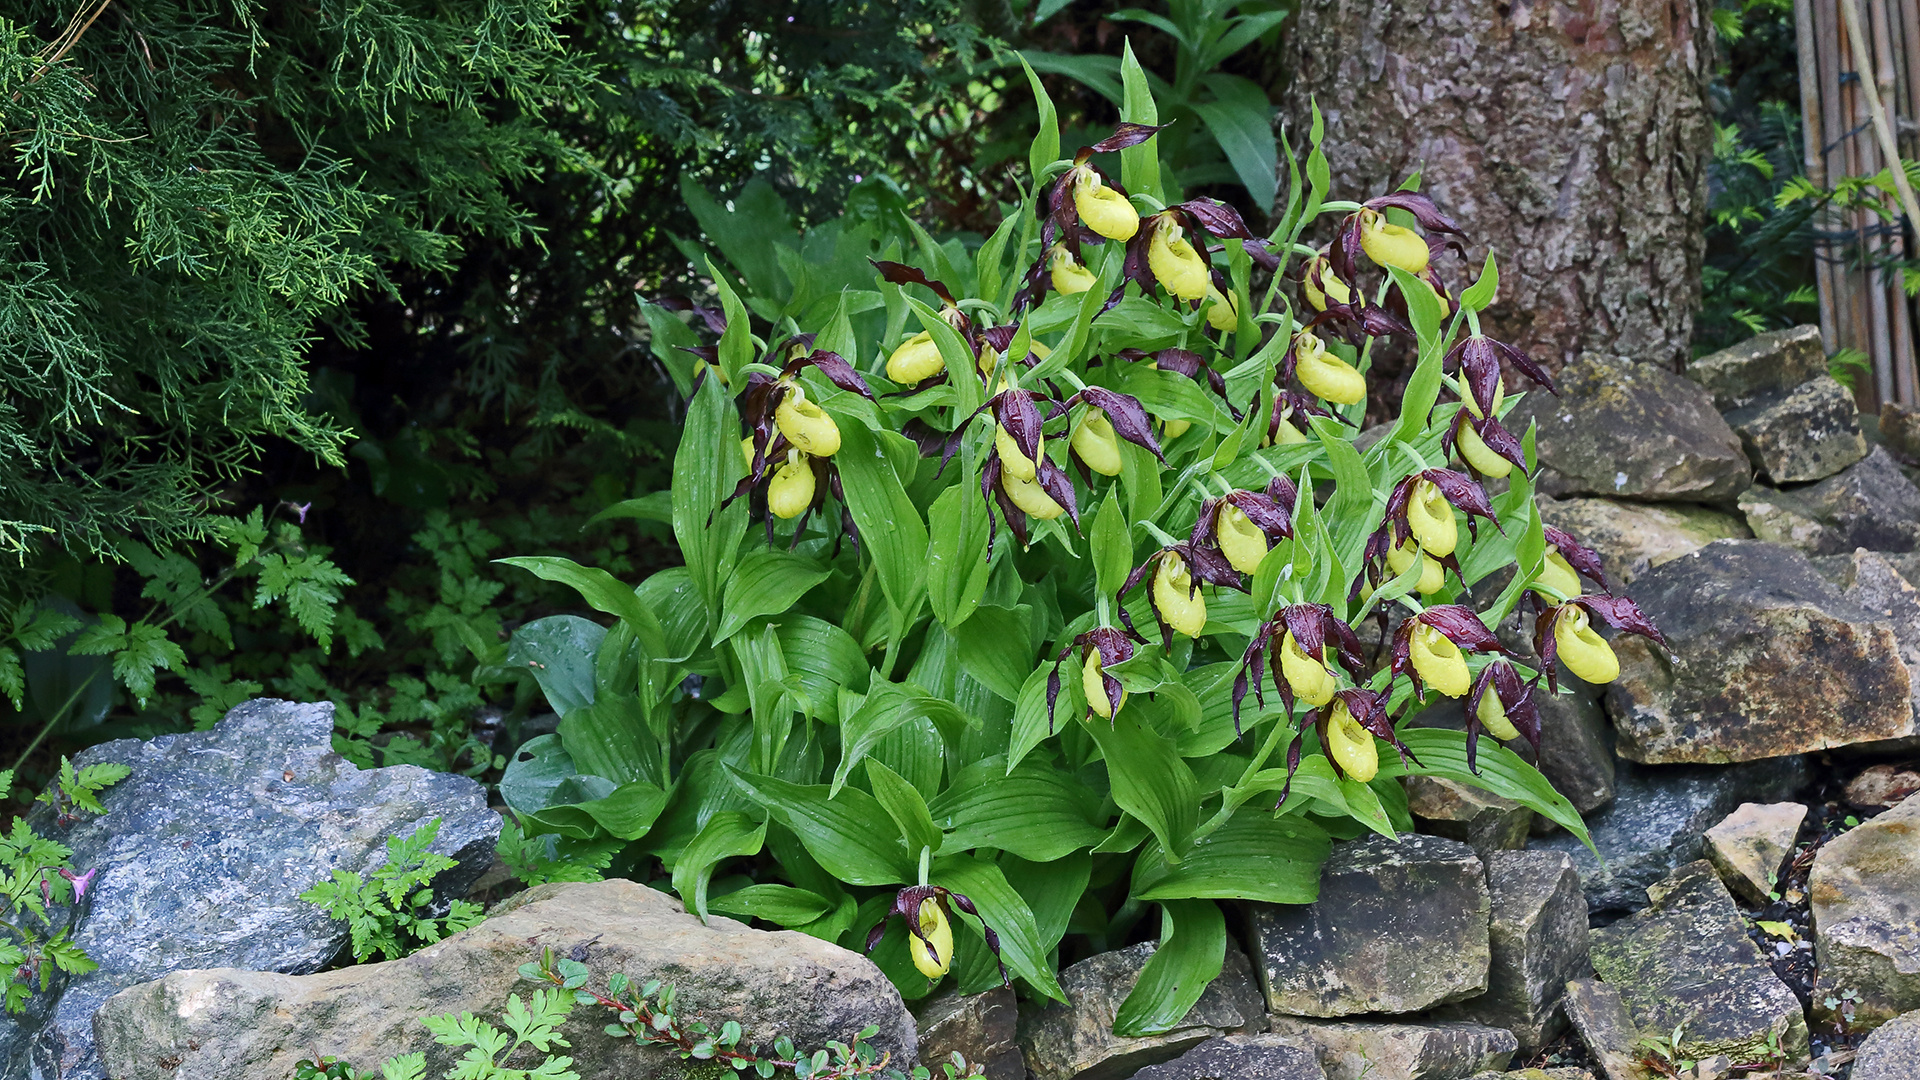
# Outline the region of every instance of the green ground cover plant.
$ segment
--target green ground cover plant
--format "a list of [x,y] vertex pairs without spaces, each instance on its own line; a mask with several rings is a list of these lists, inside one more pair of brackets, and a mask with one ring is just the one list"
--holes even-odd
[[[1110,136],[1067,156],[1041,83],[1024,198],[980,244],[887,236],[853,216],[800,233],[748,203],[700,208],[712,293],[647,307],[656,353],[687,402],[671,487],[606,512],[670,528],[685,563],[635,582],[558,557],[500,560],[573,589],[612,626],[565,614],[520,626],[508,648],[560,717],[558,731],[519,746],[500,781],[526,868],[537,873],[567,844],[608,851],[609,872],[641,872],[657,858],[690,911],[748,917],[868,950],[909,999],[950,977],[967,993],[1016,979],[1029,994],[1057,998],[1064,955],[1156,937],[1161,944],[1115,1021],[1123,1035],[1167,1031],[1220,971],[1227,937],[1220,900],[1310,903],[1333,839],[1411,829],[1399,776],[1438,775],[1510,796],[1584,837],[1580,816],[1509,743],[1538,742],[1534,695],[1554,692],[1558,662],[1588,681],[1609,682],[1619,668],[1598,624],[1659,637],[1629,600],[1608,594],[1596,555],[1541,522],[1531,497],[1531,433],[1504,429],[1506,374],[1548,381],[1525,355],[1479,334],[1477,316],[1499,287],[1491,259],[1472,276],[1447,253],[1460,228],[1413,189],[1333,201],[1315,127],[1275,230],[1257,236],[1223,203],[1166,200],[1156,148],[1160,118],[1145,75],[1128,51],[1120,67],[1125,119]],[[1384,431],[1360,433],[1373,340],[1394,333],[1415,342],[1419,358],[1397,416]],[[1408,727],[1417,709],[1444,696],[1467,699],[1467,731]],[[1526,603],[1533,613],[1534,654],[1511,650],[1493,630]],[[1328,250],[1299,243],[1322,217],[1339,227]]]

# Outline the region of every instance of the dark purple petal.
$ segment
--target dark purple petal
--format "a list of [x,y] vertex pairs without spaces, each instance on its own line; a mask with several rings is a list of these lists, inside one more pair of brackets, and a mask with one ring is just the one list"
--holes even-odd
[[998,395],[990,402],[996,423],[1007,432],[1023,455],[1037,463],[1042,456],[1041,445],[1043,419],[1036,405],[1032,392],[1021,389],[1010,389]]
[[1524,352],[1513,346],[1502,342],[1492,343],[1505,359],[1536,383],[1557,396],[1557,390],[1550,375]]
[[897,262],[868,259],[880,271],[886,281],[897,285],[918,284],[929,288],[949,307],[954,306],[956,302],[950,291],[943,283],[929,279],[923,272],[916,268]]
[[1528,473],[1523,443],[1491,416],[1475,417],[1463,409],[1461,413],[1463,423],[1470,425],[1488,449],[1515,465],[1524,474]]
[[1551,525],[1543,525],[1545,541],[1557,549],[1572,568],[1601,585],[1603,589],[1608,588],[1601,556],[1594,550],[1585,546],[1573,535]]
[[1049,496],[1066,511],[1075,528],[1079,529],[1076,494],[1070,476],[1049,458],[1043,454],[1035,459],[1037,471],[1036,482]]
[[1614,628],[1651,639],[1664,647],[1668,645],[1663,635],[1631,598],[1601,594],[1583,596],[1570,601],[1597,615]]
[[1390,207],[1405,210],[1412,214],[1426,230],[1461,234],[1462,230],[1450,219],[1440,213],[1430,198],[1416,192],[1404,191],[1392,193],[1369,200],[1362,205],[1367,209],[1378,210]]
[[1292,535],[1292,523],[1289,511],[1284,510],[1271,498],[1263,494],[1246,491],[1233,491],[1222,500],[1241,511],[1267,538],[1270,543]]
[[865,381],[844,358],[833,352],[821,350],[813,352],[805,357],[789,363],[789,374],[803,366],[812,366],[840,389],[855,393],[870,400],[874,400],[874,396]]
[[1183,212],[1204,231],[1218,239],[1233,237],[1244,241],[1256,239],[1237,210],[1217,200],[1202,197],[1187,201],[1172,208]]
[[1474,652],[1509,652],[1494,633],[1473,610],[1462,605],[1450,604],[1429,607],[1408,622],[1425,624],[1438,631],[1462,649]]
[[1094,152],[1110,152],[1139,145],[1155,135],[1164,125],[1147,125],[1131,122],[1122,122],[1115,130],[1114,134],[1093,144],[1091,148]]
[[1153,433],[1151,418],[1137,399],[1131,396],[1096,386],[1089,386],[1079,394],[1085,402],[1100,409],[1105,413],[1117,436],[1146,449],[1166,466],[1167,462]]
[[1470,519],[1475,516],[1483,517],[1499,525],[1485,491],[1479,483],[1465,473],[1447,469],[1436,468],[1426,470],[1417,475],[1434,484],[1448,503],[1466,512]]

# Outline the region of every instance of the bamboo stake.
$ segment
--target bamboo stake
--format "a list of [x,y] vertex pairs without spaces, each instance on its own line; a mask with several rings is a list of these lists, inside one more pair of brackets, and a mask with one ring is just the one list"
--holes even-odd
[[1845,21],[1856,70],[1858,91],[1864,94],[1870,117],[1882,154],[1889,159],[1890,170],[1902,209],[1909,222],[1920,228],[1920,207],[1901,160],[1897,143],[1881,102],[1878,87],[1870,76],[1875,67],[1863,35],[1861,17],[1856,0],[1838,0]]

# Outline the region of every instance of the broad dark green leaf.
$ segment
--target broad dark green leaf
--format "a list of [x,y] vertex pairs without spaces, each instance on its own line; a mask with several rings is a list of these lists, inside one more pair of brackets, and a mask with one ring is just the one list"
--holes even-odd
[[713,637],[716,642],[725,640],[760,616],[777,615],[786,611],[810,590],[830,576],[832,571],[816,561],[781,550],[761,548],[747,553],[740,558],[724,590],[723,615]]
[[997,859],[1003,873],[1032,909],[1042,948],[1049,950],[1057,947],[1067,931],[1074,910],[1087,889],[1090,880],[1093,860],[1089,852],[1080,851],[1042,862],[1029,861],[1005,852]]
[[1477,787],[1523,804],[1567,830],[1592,847],[1585,824],[1571,803],[1557,792],[1537,769],[1513,752],[1489,738],[1480,739],[1477,748],[1477,774],[1466,766],[1466,732],[1433,728],[1408,728],[1401,732],[1403,740],[1420,764],[1404,766],[1393,755],[1383,755],[1380,774],[1390,776],[1406,774],[1435,776]]
[[532,813],[548,806],[555,791],[564,780],[577,774],[578,770],[556,734],[546,734],[525,741],[511,756],[499,785],[500,794],[510,809],[522,814]]
[[737,812],[723,812],[713,816],[675,860],[672,875],[673,886],[686,908],[706,922],[708,907],[706,895],[713,870],[726,858],[755,855],[763,848],[767,824]]
[[[647,833],[664,808],[668,798],[667,792],[646,781],[635,781],[618,787],[598,798],[552,805],[527,815],[537,832],[551,832],[574,839],[589,839],[598,836],[612,836],[624,840],[636,840]],[[568,784],[564,781],[556,790],[555,797],[568,797]]]
[[1007,701],[1017,701],[1023,684],[1034,668],[1034,649],[1031,636],[1032,611],[1026,604],[1011,608],[982,604],[966,622],[952,629],[962,669]]
[[508,665],[530,671],[556,714],[564,716],[593,702],[595,695],[595,657],[608,631],[590,620],[572,615],[556,615],[523,624],[513,632],[508,649]]
[[1142,727],[1124,705],[1110,724],[1096,720],[1084,726],[1100,746],[1105,756],[1115,803],[1144,823],[1167,851],[1185,853],[1197,824],[1198,794],[1196,778],[1169,738]]
[[1269,207],[1274,203],[1278,188],[1276,172],[1278,150],[1273,133],[1273,106],[1262,88],[1248,79],[1222,73],[1204,76],[1203,83],[1213,94],[1213,100],[1189,102],[1220,146],[1256,206]]
[[897,826],[899,834],[916,860],[924,847],[938,852],[942,845],[943,835],[930,816],[925,800],[914,786],[880,761],[870,757],[864,762],[875,799]]
[[929,510],[929,543],[927,553],[927,584],[932,612],[950,630],[962,625],[974,612],[990,580],[990,565],[985,552],[988,535],[987,510],[969,473],[963,473],[962,482],[947,488],[936,497]]
[[842,425],[842,447],[835,457],[850,513],[860,531],[863,547],[872,558],[888,601],[899,612],[913,612],[924,593],[927,572],[928,537],[925,523],[904,488],[891,460],[883,453],[878,436],[857,425]]
[[1135,864],[1132,892],[1137,899],[1162,901],[1189,898],[1247,899],[1278,903],[1310,903],[1317,897],[1320,867],[1330,852],[1331,843],[1325,832],[1293,815],[1275,817],[1265,805],[1251,805],[1239,810],[1229,822],[1194,843],[1179,865],[1169,866],[1157,845],[1148,845]]
[[706,609],[706,626],[716,625],[721,612],[722,587],[731,575],[740,541],[748,524],[748,501],[741,498],[723,510],[718,508],[747,469],[740,452],[738,412],[718,379],[707,379],[689,404],[674,464],[672,486],[674,533],[689,575]]
[[799,785],[765,776],[752,776],[728,765],[727,770],[737,784],[771,813],[774,819],[795,833],[811,856],[836,877],[848,884],[874,886],[894,885],[911,880],[917,875],[917,860],[907,852],[890,817],[873,797],[856,788],[845,788],[830,798],[828,785]]
[[635,594],[659,619],[665,644],[665,654],[654,659],[674,663],[687,660],[706,643],[706,611],[688,570],[682,565],[655,573],[635,589]]
[[951,833],[947,841],[953,850],[981,847],[997,848],[1036,862],[1045,862],[1099,844],[1108,832],[1100,816],[1100,797],[1077,778],[1038,761],[1028,760],[1004,776],[998,756],[974,763],[961,771],[950,787],[933,800],[930,809],[937,824]]
[[1226,944],[1225,921],[1217,905],[1209,900],[1170,900],[1162,903],[1163,918],[1161,942],[1143,967],[1138,980],[1114,1016],[1114,1034],[1123,1037],[1143,1037],[1163,1034],[1176,1028],[1223,967]]
[[812,701],[816,718],[832,724],[840,721],[837,691],[843,687],[860,691],[866,687],[869,669],[858,642],[838,625],[810,616],[788,613],[780,616],[776,631],[789,673],[796,677]]
[[[1148,125],[1159,123],[1157,106],[1146,74],[1136,58],[1129,42],[1124,43],[1120,69],[1122,87],[1121,120]],[[1160,183],[1160,165],[1158,157],[1158,137],[1154,136],[1139,145],[1121,150],[1122,182],[1128,191],[1164,200],[1165,194]]]
[[779,884],[756,884],[707,900],[707,909],[712,912],[761,919],[785,927],[798,927],[818,921],[833,911],[836,906],[815,892]]
[[1096,577],[1096,593],[1108,596],[1116,595],[1133,565],[1133,548],[1129,525],[1116,493],[1111,489],[1094,518],[1090,532],[1090,542]]

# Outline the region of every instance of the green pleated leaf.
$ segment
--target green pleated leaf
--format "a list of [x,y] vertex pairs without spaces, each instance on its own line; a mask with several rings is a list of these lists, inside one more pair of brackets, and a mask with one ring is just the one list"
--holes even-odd
[[740,812],[723,812],[714,815],[675,860],[672,878],[673,887],[685,906],[705,923],[708,909],[706,894],[713,870],[726,858],[750,856],[758,853],[764,845],[766,824]]
[[1191,898],[1247,899],[1278,903],[1310,903],[1317,898],[1320,867],[1330,852],[1331,842],[1324,831],[1292,815],[1275,818],[1266,806],[1252,805],[1243,808],[1222,827],[1194,842],[1180,863],[1169,867],[1157,845],[1150,845],[1136,860],[1132,895],[1141,900],[1169,900]]
[[993,692],[1009,701],[1017,702],[1025,681],[1034,669],[1034,651],[1031,637],[1032,611],[1026,604],[1012,608],[982,604],[967,621],[952,630],[962,668]]
[[779,884],[756,884],[706,901],[708,910],[717,913],[762,919],[786,927],[797,927],[817,922],[834,911],[835,905],[815,892]]
[[1140,726],[1132,714],[1137,711],[1123,705],[1110,724],[1096,718],[1084,726],[1100,746],[1105,756],[1115,803],[1144,823],[1167,851],[1185,853],[1197,824],[1198,785],[1191,768],[1178,754],[1173,740]]
[[910,852],[917,859],[923,847],[938,852],[942,846],[943,835],[931,817],[925,800],[914,786],[876,758],[867,758],[865,766],[875,799],[896,825]]
[[1533,766],[1491,738],[1482,737],[1477,744],[1477,774],[1467,768],[1465,732],[1445,729],[1409,728],[1401,732],[1402,739],[1420,764],[1403,766],[1395,755],[1382,754],[1381,776],[1422,775],[1439,777],[1476,787],[1521,803],[1566,829],[1591,847],[1588,831],[1576,808]]
[[729,766],[727,772],[739,786],[771,813],[774,819],[792,831],[813,858],[832,875],[849,884],[874,886],[893,885],[911,880],[917,875],[917,860],[908,853],[891,818],[872,796],[856,788],[846,788],[830,798],[828,785],[800,785],[765,776],[753,776]]
[[741,557],[725,587],[722,618],[714,633],[715,642],[724,640],[740,630],[757,617],[784,613],[808,592],[830,576],[832,572],[817,561],[780,550],[760,548]]
[[571,586],[593,608],[619,618],[628,625],[649,655],[660,656],[667,650],[662,629],[656,617],[637,597],[634,590],[604,570],[582,566],[566,558],[543,556],[499,558],[496,562],[524,569],[543,579]]
[[1004,776],[997,755],[964,768],[929,807],[937,824],[949,831],[948,844],[951,850],[984,847],[1000,849],[1042,864],[1099,844],[1106,836],[1098,794],[1077,778],[1036,760],[1026,761]]
[[1173,900],[1163,903],[1162,940],[1141,971],[1140,977],[1114,1016],[1114,1033],[1122,1037],[1144,1037],[1164,1034],[1178,1026],[1223,967],[1226,944],[1225,921],[1217,905],[1208,900]]

